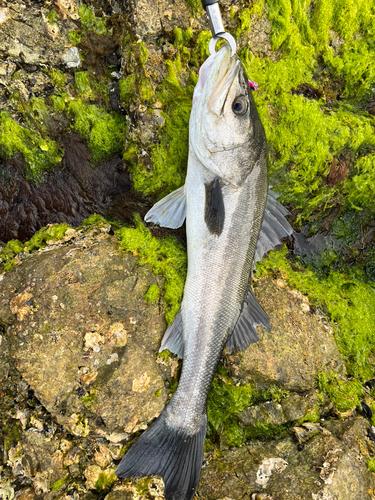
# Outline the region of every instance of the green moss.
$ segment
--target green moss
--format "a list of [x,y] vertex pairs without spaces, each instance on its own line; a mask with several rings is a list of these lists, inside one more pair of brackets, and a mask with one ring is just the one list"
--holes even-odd
[[373,358],[375,350],[375,339],[373,333],[375,329],[375,290],[360,279],[330,270],[328,275],[318,274],[310,269],[299,268],[295,265],[292,266],[286,258],[287,251],[285,247],[283,251],[272,251],[267,259],[257,265],[257,275],[263,275],[269,273],[281,272],[286,279],[289,285],[307,295],[312,303],[320,307],[329,314],[334,324],[335,337],[340,353],[344,357],[349,374],[363,381],[370,379],[374,374]]
[[[8,113],[4,111],[0,113],[0,156],[6,156],[11,158],[18,153],[24,157],[26,163],[27,169],[26,177],[40,183],[43,178],[44,173],[60,163],[62,156],[62,151],[55,142],[44,135],[42,136],[39,132],[34,132],[16,122]],[[37,110],[37,105],[34,109],[36,116],[42,109]],[[34,101],[34,103],[41,101]]]
[[56,68],[53,68],[48,71],[48,74],[50,77],[55,86],[61,89],[63,88],[66,82],[66,76],[63,72]]
[[174,38],[175,36],[174,45],[176,47],[182,47],[184,46],[192,39],[193,35],[193,30],[190,28],[183,30],[177,27],[174,30]]
[[197,17],[202,14],[203,14],[203,9],[200,0],[186,0],[186,2],[190,9],[193,15]]
[[371,472],[375,473],[375,457],[371,457],[373,458],[368,459],[367,463],[368,467]]
[[148,229],[143,225],[139,216],[136,216],[135,220],[136,224],[136,228],[125,228],[119,229],[116,233],[120,241],[121,248],[134,254],[139,256],[139,263],[149,265],[152,271],[156,274],[161,274],[164,279],[164,285],[162,291],[162,295],[167,305],[167,311],[165,317],[168,324],[171,323],[180,306],[186,274],[186,255],[185,250],[181,244],[173,237],[167,237],[160,240],[153,237]]
[[50,10],[46,16],[47,19],[50,23],[57,24],[59,17],[56,11],[52,9],[53,10]]
[[23,244],[17,240],[12,240],[7,243],[0,252],[0,263],[4,263],[4,270],[7,271],[15,266],[14,258],[21,253],[32,253],[41,248],[45,247],[49,242],[59,240],[63,237],[68,228],[68,224],[62,223],[63,224],[50,225],[42,228],[32,236],[32,238]]
[[121,101],[126,102],[131,98],[135,96],[136,92],[136,88],[135,84],[136,80],[136,75],[134,74],[129,74],[125,79],[121,79],[119,82],[120,95]]
[[68,38],[72,46],[76,46],[81,42],[82,38],[82,36],[80,32],[76,31],[72,31],[68,33]]
[[84,30],[92,31],[100,35],[104,35],[107,34],[106,22],[104,17],[96,17],[93,8],[83,3],[81,3],[79,7],[79,13],[81,24]]
[[75,73],[75,84],[77,89],[82,96],[89,97],[92,93],[92,91],[90,83],[89,73],[86,71],[78,71],[76,72]]
[[22,440],[22,427],[20,421],[16,420],[12,420],[11,422],[7,423],[4,427],[2,431],[4,442],[3,447],[5,452],[7,452],[19,442]]
[[96,395],[96,391],[94,390],[90,390],[89,394],[86,396],[81,397],[80,399],[83,403],[86,409],[89,409],[94,405],[98,403],[98,399]]
[[[240,55],[250,77],[258,82],[260,90],[255,97],[271,148],[271,178],[285,201],[291,202],[301,210],[298,221],[302,223],[316,210],[324,211],[332,199],[342,203],[340,195],[344,194],[352,204],[361,208],[375,195],[372,180],[375,170],[373,158],[375,119],[361,110],[363,100],[372,95],[375,70],[375,49],[371,33],[375,11],[375,6],[369,4],[359,7],[351,2],[318,1],[311,4],[302,0],[269,0],[265,9],[272,23],[271,40],[274,51],[278,50],[278,57],[273,60],[256,56],[246,47]],[[349,153],[354,157],[360,155],[356,164],[356,175],[349,174],[343,182],[330,189],[325,181],[333,159]],[[307,84],[312,85],[322,97],[318,100],[307,99],[303,96],[290,94],[292,90]],[[251,14],[245,11],[241,14],[239,30],[246,30],[251,21]],[[369,195],[364,197],[365,187],[360,194],[362,180],[369,188]],[[338,43],[335,31],[343,37]],[[346,99],[336,100],[343,93]],[[334,99],[334,105],[325,106]]]
[[84,227],[88,226],[105,224],[106,225],[110,223],[104,218],[100,215],[96,214],[91,214],[90,216],[82,221],[80,227]]
[[85,139],[92,154],[94,162],[99,162],[110,157],[122,150],[125,138],[125,129],[126,131],[125,119],[120,115],[113,113],[108,113],[94,105],[85,104],[81,99],[68,101],[67,107],[69,114],[73,117],[74,121],[72,127],[79,135]]
[[[258,0],[253,2],[250,8],[245,8],[240,10],[239,15],[239,19],[240,23],[236,33],[237,38],[242,32],[246,33],[250,31],[251,27],[252,18],[253,18],[255,14],[258,18],[262,15],[264,8],[264,0]],[[235,17],[231,12],[231,18]]]
[[63,112],[66,108],[66,104],[68,101],[68,97],[65,93],[61,95],[56,95],[50,96],[50,98],[52,105],[53,110],[59,112]]
[[160,396],[162,393],[162,389],[157,389],[159,390],[155,391],[155,397],[160,397]]
[[321,406],[317,405],[312,409],[307,411],[307,413],[302,418],[297,421],[298,424],[305,422],[319,423],[320,419],[320,407]]
[[147,303],[149,304],[152,302],[156,302],[159,300],[160,292],[159,288],[157,284],[152,284],[148,289],[144,297]]
[[245,439],[248,440],[255,439],[259,439],[282,438],[288,435],[289,428],[288,424],[277,426],[269,423],[257,422],[255,426],[247,426],[244,430]]
[[98,491],[108,491],[116,480],[118,479],[112,470],[106,470],[102,472],[101,472],[95,484],[95,489]]
[[25,243],[24,248],[24,252],[31,253],[46,246],[50,242],[60,240],[64,235],[69,226],[65,222],[60,224],[50,225],[42,228],[32,236],[32,238]]
[[238,419],[238,415],[244,408],[248,407],[252,399],[254,392],[253,388],[249,385],[236,385],[225,369],[220,365],[214,379],[208,396],[207,405],[208,430],[207,434],[208,438],[215,440],[218,434],[227,446],[240,446],[244,441],[246,436],[245,431],[239,424]]
[[14,263],[13,259],[14,259],[16,255],[20,254],[24,249],[24,245],[18,240],[11,240],[0,250],[0,262],[4,264],[4,270],[7,271],[13,267],[14,267]]
[[65,477],[54,482],[51,487],[51,491],[56,491],[63,485],[67,482],[68,476],[65,476]]
[[320,391],[329,396],[339,413],[344,413],[352,410],[359,405],[360,398],[363,394],[364,390],[361,384],[356,380],[346,381],[348,380],[340,380],[338,376],[332,372],[328,373],[322,371],[318,376],[318,384]]
[[182,185],[185,179],[188,153],[188,128],[191,106],[191,101],[193,89],[193,85],[181,86],[179,76],[183,74],[181,67],[181,60],[177,57],[175,61],[167,61],[167,76],[157,93],[159,98],[164,104],[164,112],[165,124],[160,134],[158,143],[149,147],[152,161],[152,168],[135,163],[131,168],[133,175],[133,184],[135,189],[145,194],[149,194],[166,188],[160,196],[164,196]]
[[152,480],[152,478],[143,478],[145,479],[140,479],[137,481],[137,485],[136,490],[139,495],[147,495],[148,491],[148,487]]

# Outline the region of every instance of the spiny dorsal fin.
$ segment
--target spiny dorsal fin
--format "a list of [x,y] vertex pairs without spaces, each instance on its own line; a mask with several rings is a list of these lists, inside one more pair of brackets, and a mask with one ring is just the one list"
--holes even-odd
[[220,181],[218,177],[217,177],[210,183],[205,184],[206,197],[205,204],[205,221],[210,233],[219,236],[222,232],[224,224],[225,216],[225,210],[223,197],[220,185]]
[[293,233],[293,229],[285,218],[284,216],[288,214],[288,211],[276,200],[277,194],[268,189],[268,193],[263,220],[258,240],[253,262],[253,268],[257,261],[262,260],[266,253],[273,249],[282,243],[281,238],[285,238],[289,236]]
[[184,222],[186,215],[186,199],[184,190],[184,186],[182,186],[157,202],[147,213],[144,218],[146,222],[151,222],[159,225],[160,226],[175,229],[180,227]]

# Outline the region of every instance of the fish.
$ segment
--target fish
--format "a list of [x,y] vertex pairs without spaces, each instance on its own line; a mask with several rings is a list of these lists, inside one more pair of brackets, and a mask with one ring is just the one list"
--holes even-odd
[[202,64],[193,96],[193,102],[189,125],[189,155],[185,184],[156,203],[145,216],[145,221],[176,229],[186,220],[188,271],[180,310],[164,335],[160,350],[168,349],[184,360],[178,387],[171,399],[158,417],[130,448],[116,469],[119,478],[135,478],[158,475],[164,479],[166,500],[192,500],[200,479],[207,425],[207,396],[224,347],[229,351],[244,350],[259,339],[255,328],[261,325],[270,331],[270,320],[258,302],[251,288],[251,279],[255,264],[269,251],[281,243],[281,239],[291,234],[293,230],[285,218],[287,212],[268,188],[267,143],[264,129],[260,119],[246,73],[239,59],[226,44]]

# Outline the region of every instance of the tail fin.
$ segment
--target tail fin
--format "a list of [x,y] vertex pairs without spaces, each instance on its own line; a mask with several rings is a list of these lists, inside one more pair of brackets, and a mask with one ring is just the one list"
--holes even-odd
[[194,496],[199,481],[203,458],[203,451],[207,425],[206,419],[197,433],[193,436],[172,427],[166,421],[167,412],[164,410],[154,423],[143,433],[127,453],[115,471],[117,476],[121,478],[138,478],[146,476],[158,475],[163,478],[165,486],[165,500],[191,500]]

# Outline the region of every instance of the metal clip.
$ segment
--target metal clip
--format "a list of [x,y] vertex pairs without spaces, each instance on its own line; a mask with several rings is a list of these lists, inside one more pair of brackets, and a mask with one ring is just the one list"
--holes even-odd
[[226,40],[229,44],[231,48],[231,56],[235,55],[236,49],[236,42],[234,38],[230,33],[224,32],[225,33],[220,33],[215,36],[210,40],[209,45],[209,51],[210,55],[216,54],[215,53],[215,48],[217,41],[221,38]]
[[215,52],[215,48],[217,41],[221,38],[226,40],[229,44],[232,52],[232,57],[236,51],[236,42],[232,35],[225,32],[220,10],[218,3],[214,3],[209,5],[204,5],[212,34],[212,38],[209,44],[209,51],[212,56]]

